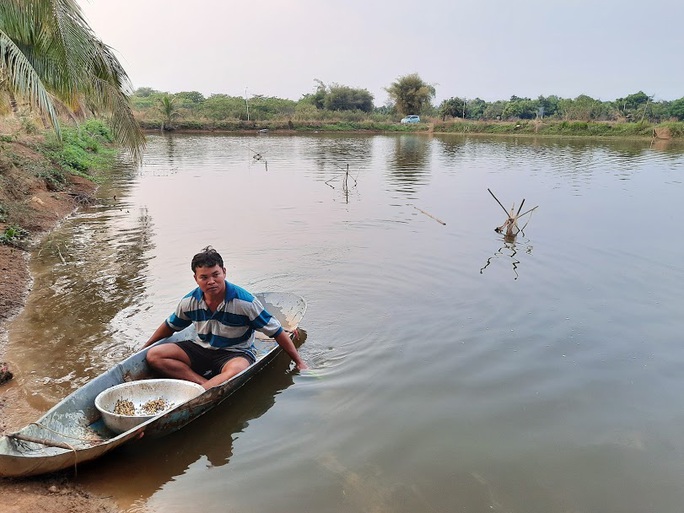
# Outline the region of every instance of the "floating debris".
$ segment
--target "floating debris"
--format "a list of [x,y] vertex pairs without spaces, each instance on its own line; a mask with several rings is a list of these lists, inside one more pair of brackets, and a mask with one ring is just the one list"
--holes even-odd
[[446,225],[446,222],[445,222],[429,213],[415,206],[414,207],[415,209],[427,216],[433,219],[439,223],[443,225]]

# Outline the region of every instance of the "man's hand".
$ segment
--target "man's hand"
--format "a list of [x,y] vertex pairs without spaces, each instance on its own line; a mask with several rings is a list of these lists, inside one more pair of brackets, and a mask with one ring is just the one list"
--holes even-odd
[[295,363],[298,370],[305,370],[309,368],[301,358],[294,344],[289,335],[290,334],[283,329],[275,338],[276,341],[281,347],[290,357]]

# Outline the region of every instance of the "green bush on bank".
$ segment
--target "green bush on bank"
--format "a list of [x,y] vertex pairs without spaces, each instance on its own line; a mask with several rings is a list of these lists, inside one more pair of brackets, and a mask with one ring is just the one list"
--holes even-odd
[[66,172],[94,179],[90,173],[92,170],[103,169],[111,165],[116,155],[116,150],[112,147],[113,139],[112,133],[105,123],[99,120],[91,119],[77,126],[63,127],[61,141],[52,135],[47,137],[44,154],[61,169],[45,170],[42,175],[51,186],[59,186],[67,181],[62,173]]
[[0,233],[0,244],[24,249],[29,236],[28,231],[16,225],[11,225],[6,227],[2,233]]

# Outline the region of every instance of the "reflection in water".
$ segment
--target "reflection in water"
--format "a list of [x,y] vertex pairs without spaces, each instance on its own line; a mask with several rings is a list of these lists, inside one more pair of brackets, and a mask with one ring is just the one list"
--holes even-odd
[[462,136],[452,137],[443,136],[436,139],[442,154],[452,160],[463,156],[466,151],[466,146],[468,139]]
[[345,199],[345,203],[349,203],[349,195],[350,189],[356,189],[359,180],[350,174],[349,166],[348,163],[345,169],[340,168],[342,173],[324,182],[333,189],[338,189],[342,191]]
[[[12,326],[9,358],[22,368],[18,375],[22,386],[28,393],[27,399],[40,409],[46,404],[52,404],[107,368],[131,350],[125,347],[98,347],[103,339],[109,339],[115,329],[111,322],[122,310],[132,306],[140,308],[140,300],[146,293],[145,272],[153,245],[151,238],[153,224],[147,209],[141,208],[129,226],[126,221],[119,224],[116,219],[130,219],[130,212],[117,203],[104,203],[83,210],[71,233],[55,231],[47,237],[32,261],[32,273],[35,279],[31,300]],[[32,344],[12,342],[32,339],[37,326],[41,328],[39,344],[42,350],[36,352]],[[51,384],[47,388],[38,383]],[[108,352],[107,357],[103,358],[103,351]]]
[[175,138],[170,134],[165,135],[166,147],[166,154],[168,161],[169,166],[173,167],[176,156],[176,151]]
[[[492,164],[503,171],[527,174],[529,169],[533,174],[546,169],[570,185],[576,193],[591,187],[593,182],[609,173],[621,180],[628,180],[645,165],[662,160],[669,160],[676,164],[681,158],[684,141],[669,142],[665,145],[637,139],[604,139],[536,137],[527,136],[499,138],[488,136],[471,136],[460,134],[437,135],[432,137],[439,142],[440,153],[446,163],[452,165],[456,162],[469,168],[482,169],[483,163],[490,166],[484,170],[491,171]],[[598,167],[602,171],[597,175]]]
[[417,186],[426,184],[430,175],[428,163],[430,154],[431,139],[421,135],[402,135],[394,138],[394,151],[388,155],[388,164],[389,170],[388,181],[398,192],[412,196],[417,190]]
[[311,144],[304,148],[305,156],[314,160],[319,175],[325,180],[329,180],[332,174],[339,174],[339,170],[350,166],[354,169],[360,168],[372,158],[372,139],[365,137],[332,135],[313,139]]
[[[504,233],[501,238],[503,245],[488,258],[485,264],[480,270],[481,275],[484,271],[493,261],[501,257],[510,259],[515,278],[513,279],[517,280],[519,276],[518,271],[518,266],[521,262],[517,257],[519,251],[518,247],[517,236]],[[533,246],[529,245],[530,240],[525,238],[524,232],[520,231],[518,235],[524,237],[523,249],[525,254],[530,255],[532,254]]]

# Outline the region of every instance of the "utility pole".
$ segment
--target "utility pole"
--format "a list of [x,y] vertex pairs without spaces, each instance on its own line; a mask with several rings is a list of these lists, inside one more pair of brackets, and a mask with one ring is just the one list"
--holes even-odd
[[251,120],[250,119],[249,109],[247,93],[247,86],[245,89],[245,99],[247,115],[247,121]]

